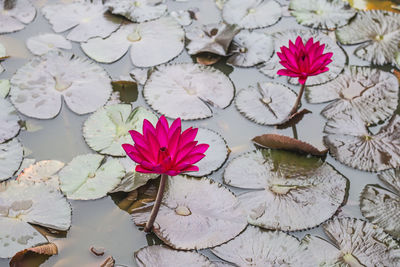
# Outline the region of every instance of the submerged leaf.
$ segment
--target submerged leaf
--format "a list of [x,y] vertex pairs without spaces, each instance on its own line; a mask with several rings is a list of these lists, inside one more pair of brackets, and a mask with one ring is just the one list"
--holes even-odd
[[167,65],[158,67],[151,75],[146,84],[143,90],[143,94],[146,101],[154,110],[170,118],[180,118],[184,120],[189,120],[206,118],[214,116],[210,106],[223,109],[229,106],[234,96],[234,87],[230,79],[220,71],[214,68],[197,64],[183,63],[184,64]]
[[329,119],[340,113],[347,112],[351,112],[357,115],[367,123],[375,124],[386,119],[391,116],[396,109],[398,104],[399,84],[398,80],[393,74],[376,69],[365,67],[349,66],[345,71],[332,81],[323,85],[308,87],[306,93],[307,100],[311,103],[322,103],[333,100],[334,102],[325,107],[320,114]]
[[58,250],[57,246],[53,243],[47,243],[47,244],[35,246],[35,247],[28,248],[18,252],[14,255],[10,261],[10,267],[29,267],[29,263],[25,263],[26,259],[33,256],[34,255],[45,255],[49,256],[58,254]]
[[114,14],[121,15],[125,17],[134,22],[143,22],[159,18],[164,14],[165,14],[167,10],[167,6],[164,4],[164,0],[107,0],[104,5]]
[[50,33],[44,33],[46,34],[42,34],[31,37],[27,39],[26,44],[27,48],[35,55],[41,55],[45,54],[50,51],[61,49],[72,49],[72,45],[70,41],[66,40],[63,35]]
[[381,10],[372,10],[370,11],[360,11],[352,22],[348,25],[336,31],[336,34],[338,41],[345,45],[351,45],[360,44],[356,49],[354,53],[358,57],[376,64],[381,65],[389,63],[395,64],[395,55],[399,48],[398,46],[400,42],[400,14]]
[[20,118],[17,113],[13,105],[7,100],[0,97],[0,111],[1,109],[0,116],[0,144],[16,136],[20,130],[20,126],[19,124]]
[[0,0],[0,32],[1,34],[5,33],[9,33],[21,30],[28,24],[33,21],[36,15],[36,9],[29,0]]
[[[173,248],[185,250],[210,248],[223,243],[233,238],[241,232],[247,225],[245,214],[240,207],[237,199],[228,189],[213,181],[207,178],[191,178],[183,176],[169,177],[161,206],[155,221],[153,231],[160,239]],[[150,215],[152,206],[147,205],[143,208],[137,208],[132,214],[135,224],[141,226],[145,225]]]
[[12,102],[19,112],[31,117],[42,119],[49,119],[57,116],[61,108],[63,99],[71,110],[78,114],[86,114],[94,111],[105,104],[110,96],[111,92],[111,81],[108,75],[103,68],[87,59],[81,58],[71,54],[52,51],[40,57],[34,57],[26,64],[18,70],[11,80],[11,88],[10,93]]
[[323,163],[319,157],[302,156],[296,153],[277,150],[259,150],[250,153],[246,153],[232,160],[226,168],[223,179],[226,184],[236,187],[255,190],[239,195],[239,199],[242,205],[247,211],[249,223],[263,228],[290,231],[303,230],[317,226],[333,216],[346,199],[348,187],[348,180],[327,163]]
[[5,180],[9,178],[15,174],[21,164],[23,157],[23,148],[20,142],[15,138],[10,141],[0,144],[0,182]]
[[119,99],[122,103],[129,104],[136,101],[138,97],[138,87],[136,82],[130,81],[120,80],[122,81],[112,81],[111,84],[112,84],[113,92],[118,92],[119,98]]

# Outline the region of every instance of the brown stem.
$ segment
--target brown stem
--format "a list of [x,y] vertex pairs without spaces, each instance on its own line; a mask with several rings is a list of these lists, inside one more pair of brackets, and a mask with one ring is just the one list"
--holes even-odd
[[158,213],[163,197],[165,187],[168,176],[169,175],[163,174],[162,174],[157,194],[154,205],[151,212],[150,217],[144,229],[145,232],[149,232],[152,230],[154,222]]
[[298,108],[303,94],[305,89],[305,84],[302,84],[300,90],[300,91],[298,95],[295,103],[290,113],[290,115],[292,115],[296,113]]

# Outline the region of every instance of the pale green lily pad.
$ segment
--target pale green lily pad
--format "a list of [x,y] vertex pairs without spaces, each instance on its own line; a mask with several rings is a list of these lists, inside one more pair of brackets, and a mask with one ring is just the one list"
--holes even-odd
[[0,82],[0,98],[4,98],[8,95],[10,88],[10,84],[9,80],[3,79],[1,79]]
[[346,25],[352,17],[354,17],[356,13],[356,10],[350,7],[350,6],[347,2],[340,0],[291,0],[289,6],[290,11],[291,9],[291,14],[294,16],[299,24],[315,28],[330,30]]
[[[158,214],[155,220],[153,231],[156,235],[168,245],[176,249],[186,250],[197,249],[202,249],[216,246],[225,242],[237,236],[247,225],[246,217],[235,195],[226,188],[215,182],[207,178],[191,178],[183,176],[176,176],[168,178],[163,200]],[[145,225],[149,217],[152,208],[150,204],[145,207],[135,209],[132,214],[135,224],[141,226]]]
[[83,127],[83,135],[90,148],[100,153],[115,156],[124,156],[125,152],[122,148],[122,144],[128,143],[132,143],[132,139],[129,133],[130,130],[142,131],[143,121],[145,118],[155,125],[158,119],[153,113],[142,107],[137,107],[132,110],[132,106],[128,104],[117,104],[103,107],[99,109],[86,120]]
[[52,51],[40,57],[35,57],[19,69],[11,79],[11,91],[10,89],[11,101],[17,109],[17,110],[27,116],[42,119],[49,119],[57,116],[60,111],[63,99],[72,111],[80,115],[93,112],[106,103],[112,91],[110,82],[110,78],[103,68],[87,59],[78,57],[72,54]]
[[104,5],[102,0],[95,0],[91,1],[83,0],[78,0],[71,3],[59,3],[46,5],[42,8],[42,12],[45,18],[49,21],[52,26],[54,31],[57,33],[63,32],[71,29],[67,35],[67,39],[76,42],[83,42],[89,40],[90,38],[97,37],[105,38],[120,27],[122,20],[120,17],[110,15],[106,13],[108,8]]
[[315,227],[333,216],[346,199],[348,188],[348,180],[327,163],[323,163],[320,158],[301,155],[292,152],[276,150],[266,150],[262,149],[242,155],[232,160],[226,168],[223,179],[225,183],[231,186],[253,190],[238,196],[240,203],[247,212],[249,223],[263,228],[290,231],[302,230]]
[[15,138],[10,141],[0,144],[0,182],[5,180],[9,178],[14,175],[19,168],[23,159],[23,148],[20,142]]
[[239,91],[236,97],[235,102],[236,107],[242,115],[243,115],[248,119],[262,125],[274,125],[281,124],[288,120],[289,116],[297,97],[296,93],[286,86],[279,83],[263,82],[257,84],[257,88],[251,86],[247,89],[243,89]]
[[214,254],[226,261],[232,263],[236,266],[250,267],[253,266],[280,266],[303,267],[313,266],[313,262],[308,251],[300,246],[300,242],[294,237],[283,232],[277,231],[266,231],[259,228],[258,227],[248,226],[247,229],[234,239],[220,246],[216,247],[211,250]]
[[309,103],[322,103],[330,101],[334,101],[323,109],[321,113],[323,116],[329,119],[342,112],[351,112],[362,118],[366,123],[375,124],[386,119],[391,116],[397,108],[398,103],[399,85],[398,79],[393,74],[376,69],[365,67],[350,66],[349,68],[345,68],[345,71],[332,81],[322,85],[307,87],[306,92],[306,96]]
[[26,44],[27,48],[35,55],[41,55],[45,54],[50,51],[61,49],[71,49],[72,45],[70,41],[69,41],[63,36],[59,34],[47,33],[43,34],[42,34],[31,37],[27,39]]
[[353,168],[366,171],[380,171],[392,168],[400,167],[400,116],[394,115],[387,124],[381,127],[378,133],[374,134],[370,133],[364,121],[355,114],[342,113],[329,120],[326,124],[324,132],[329,135],[324,136],[324,143],[329,149],[330,154],[340,162]]
[[99,62],[106,63],[111,63],[120,59],[130,48],[130,57],[133,64],[139,67],[150,67],[168,62],[179,55],[182,51],[184,47],[184,31],[180,25],[171,17],[166,16],[149,22],[125,24],[120,29],[113,33],[107,38],[93,38],[86,42],[81,44],[83,51],[91,58]]
[[27,183],[12,180],[0,183],[0,245],[2,248],[0,251],[0,257],[11,257],[18,251],[41,244],[47,243],[47,239],[34,229],[30,224],[38,225],[56,230],[65,231],[69,229],[71,225],[71,207],[62,193],[52,187],[44,183]]
[[242,28],[250,29],[266,27],[274,24],[281,18],[282,14],[282,9],[280,4],[273,0],[249,0],[245,1],[239,0],[229,0],[224,3],[222,11],[222,16],[225,21],[229,24],[235,24]]
[[229,78],[222,72],[214,68],[197,64],[184,63],[179,64],[160,66],[153,72],[147,81],[143,91],[144,98],[151,107],[158,112],[170,118],[176,118],[180,117],[183,120],[190,120],[207,118],[213,116],[213,112],[211,107],[223,109],[229,106],[234,96],[234,86]]
[[57,189],[59,189],[60,182],[57,173],[64,167],[64,163],[56,160],[43,160],[30,165],[23,169],[21,173],[18,175],[17,179],[19,182],[30,183],[36,183],[40,182],[45,183],[52,186]]
[[360,44],[355,50],[355,55],[360,58],[372,62],[370,63],[381,65],[389,63],[395,64],[395,54],[399,51],[400,35],[400,14],[381,10],[371,10],[369,11],[360,11],[352,22],[348,25],[336,31],[336,35],[339,42],[345,45],[351,45]]
[[59,174],[60,184],[61,189],[69,199],[82,200],[91,200],[101,198],[107,195],[108,192],[118,186],[125,174],[124,168],[121,164],[118,159],[108,158],[107,160],[104,156],[95,154],[88,154],[82,155],[76,157],[61,170]]
[[[0,43],[0,60],[6,59],[7,57],[6,49],[3,44]],[[4,72],[5,69],[4,68],[1,64],[0,66],[0,73]]]
[[27,0],[0,0],[0,34],[15,32],[24,29],[26,25],[33,21],[36,15],[36,10],[31,1]]
[[20,126],[19,124],[20,118],[17,113],[14,107],[8,100],[1,98],[0,99],[0,111],[1,109],[0,116],[0,143],[2,143],[16,136],[20,130]]
[[107,0],[104,5],[114,14],[121,15],[134,22],[143,22],[156,19],[160,17],[166,13],[167,9],[167,5],[164,4],[165,0]]
[[188,267],[211,267],[213,266],[209,259],[201,254],[196,252],[186,251],[179,251],[171,249],[165,246],[158,245],[154,245],[145,247],[135,252],[134,256],[136,262],[139,267],[157,267],[161,266]]

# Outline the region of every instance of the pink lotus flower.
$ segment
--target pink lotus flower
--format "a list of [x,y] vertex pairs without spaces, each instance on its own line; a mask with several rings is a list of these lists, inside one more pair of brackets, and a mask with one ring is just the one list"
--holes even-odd
[[325,44],[320,45],[319,41],[314,43],[313,38],[310,38],[304,46],[302,39],[299,35],[296,40],[295,44],[291,41],[289,41],[289,48],[284,46],[281,47],[281,52],[277,52],[277,54],[281,60],[280,63],[285,69],[281,69],[276,73],[279,75],[294,77],[299,77],[299,84],[304,84],[309,76],[314,76],[324,72],[328,71],[327,65],[332,62],[331,58],[334,53],[327,53],[323,54]]
[[174,121],[170,127],[165,117],[161,116],[155,128],[148,120],[144,120],[143,127],[143,134],[133,130],[129,131],[135,144],[133,146],[129,144],[123,144],[122,147],[130,158],[137,163],[136,171],[143,173],[153,173],[164,174],[174,176],[184,172],[199,171],[198,167],[193,165],[205,157],[204,152],[209,148],[209,144],[197,144],[198,142],[194,140],[197,134],[198,129],[189,128],[181,133],[181,121],[179,118]]

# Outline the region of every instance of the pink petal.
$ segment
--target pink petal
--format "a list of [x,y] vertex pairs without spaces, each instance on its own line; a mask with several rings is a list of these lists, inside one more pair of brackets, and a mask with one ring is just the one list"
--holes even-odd
[[199,129],[190,127],[182,133],[180,139],[179,148],[181,148],[187,144],[193,141],[195,138],[197,134],[198,130]]
[[190,153],[197,144],[197,141],[192,141],[188,143],[183,147],[178,150],[174,159],[175,164],[179,163],[180,162]]
[[207,144],[200,144],[196,146],[195,146],[193,150],[192,149],[191,153],[205,153],[205,152],[210,146]]
[[146,145],[144,140],[144,136],[140,133],[134,130],[130,130],[129,132],[135,144],[140,144],[138,145],[144,146]]
[[307,79],[307,77],[299,77],[299,83],[301,84],[305,84]]
[[[162,124],[166,123],[161,121],[163,121],[163,118],[166,122],[165,116],[164,118],[163,115],[157,123],[156,128],[156,136],[160,147],[167,147],[168,143],[168,128],[165,128],[165,125]],[[166,121],[167,124],[168,126],[168,124]]]
[[279,75],[293,77],[299,77],[299,74],[293,72],[285,69],[280,69],[282,70],[278,70],[277,74]]
[[181,120],[182,119],[178,118],[176,119],[175,119],[171,125],[171,127],[169,128],[168,135],[169,140],[174,132],[178,129],[179,129],[179,132],[181,132]]
[[143,173],[155,173],[151,170],[149,170],[140,165],[137,165],[135,169],[136,172]]
[[179,128],[181,127],[175,129],[175,130],[169,138],[168,149],[169,152],[173,160],[174,158],[175,160],[175,156],[177,152],[180,138],[181,134],[181,129]]
[[149,133],[153,133],[154,136],[155,134],[155,129],[153,125],[146,119],[144,119],[143,124],[143,135],[145,139],[148,139],[148,135]]
[[182,170],[182,172],[195,172],[199,171],[199,168],[196,166],[192,165]]

